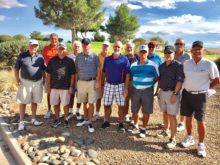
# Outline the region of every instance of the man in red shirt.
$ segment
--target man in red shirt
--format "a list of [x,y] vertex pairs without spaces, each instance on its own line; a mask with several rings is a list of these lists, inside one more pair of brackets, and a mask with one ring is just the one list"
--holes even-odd
[[[42,54],[44,58],[46,64],[47,66],[49,62],[51,58],[52,58],[58,55],[58,35],[56,33],[52,33],[50,36],[50,45],[44,47],[43,50]],[[50,118],[50,117],[52,113],[50,101],[50,95],[48,92],[47,96],[48,110],[44,117],[45,119]],[[45,90],[47,93],[47,83],[45,83]],[[70,55],[71,54],[67,51],[66,50],[66,55]],[[60,111],[60,117],[62,117],[62,113]]]

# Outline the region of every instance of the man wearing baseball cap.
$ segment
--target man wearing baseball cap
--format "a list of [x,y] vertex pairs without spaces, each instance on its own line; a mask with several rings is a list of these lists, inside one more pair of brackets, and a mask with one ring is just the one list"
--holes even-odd
[[148,51],[149,49],[147,58],[152,61],[159,67],[163,62],[163,60],[159,54],[155,53],[156,45],[157,44],[153,41],[152,41],[148,43]]
[[[39,45],[37,40],[30,40],[28,43],[28,51],[21,53],[18,57],[16,63],[14,67],[16,81],[18,86],[17,100],[20,104],[19,103],[20,117],[20,122],[18,128],[18,130],[24,130],[25,125],[24,124],[24,115],[26,107],[26,104],[30,104],[31,103],[32,116],[31,123],[34,125],[41,125],[42,123],[37,120],[36,119],[37,103],[41,103],[43,94],[43,85],[45,81],[45,70],[46,68],[44,60],[42,56],[43,55],[38,54],[37,52]],[[20,74],[19,76],[19,72],[20,70]]]
[[[175,134],[176,136],[176,130],[177,124],[176,115],[178,115],[179,108],[180,102],[180,95],[179,93],[181,89],[184,80],[183,67],[181,63],[174,60],[175,48],[171,45],[169,45],[165,47],[164,52],[165,62],[159,66],[159,70],[160,74],[159,81],[156,93],[157,96],[158,94],[158,99],[160,108],[163,113],[164,123],[164,129],[161,133],[156,136],[160,138],[170,137],[169,141],[166,146],[166,148],[171,149],[173,149],[176,145]],[[168,128],[169,128],[168,123],[170,123],[171,134],[171,138]],[[159,90],[159,95],[158,93]]]
[[153,87],[154,81],[158,78],[159,74],[158,68],[155,63],[151,61],[147,58],[148,48],[146,45],[142,45],[139,49],[139,61],[137,61],[131,65],[131,74],[133,86],[132,88],[131,99],[131,110],[133,115],[134,123],[132,126],[132,128],[128,130],[130,132],[136,134],[134,133],[139,133],[139,128],[138,123],[139,117],[138,113],[141,106],[142,107],[143,119],[143,126],[140,130],[140,134],[139,134],[142,138],[146,136],[146,127],[148,123],[150,115],[151,114],[153,113],[153,99],[154,91]]
[[47,77],[48,89],[47,87],[48,92],[50,95],[50,104],[54,106],[55,114],[56,119],[55,120],[52,125],[52,127],[56,127],[62,123],[59,119],[59,112],[60,108],[59,104],[61,103],[63,105],[64,113],[64,125],[65,129],[70,127],[68,120],[69,105],[70,97],[71,94],[73,89],[75,70],[75,65],[72,59],[68,58],[65,54],[66,54],[66,46],[63,42],[58,45],[58,56],[52,58],[49,62],[46,71],[48,75]]
[[207,98],[207,91],[211,88],[220,83],[219,72],[217,67],[215,63],[203,57],[204,52],[203,43],[202,41],[195,41],[192,45],[191,51],[192,59],[185,61],[183,65],[184,71],[185,76],[184,87],[182,94],[181,107],[181,115],[186,116],[186,126],[187,134],[183,142],[181,143],[183,147],[188,147],[195,144],[194,139],[192,135],[192,129],[193,115],[197,122],[197,126],[199,137],[199,142],[198,146],[197,155],[202,157],[206,157],[206,154],[204,141],[206,133],[205,118]]
[[[92,119],[94,111],[94,105],[97,101],[97,90],[99,89],[100,69],[100,63],[98,55],[90,50],[91,48],[91,40],[88,38],[84,38],[82,41],[83,52],[78,54],[75,61],[76,67],[76,89],[78,90],[77,97],[77,103],[83,103],[84,115],[84,119],[82,122],[78,122],[76,126],[80,127],[84,125],[88,125],[88,131],[92,133],[94,132],[94,128],[92,124]],[[89,107],[86,106],[89,104]]]
[[[100,71],[100,77],[102,76],[102,71],[104,63],[104,61],[106,57],[110,56],[110,50],[109,52],[110,46],[110,42],[108,41],[104,41],[102,44],[102,51],[99,55],[100,65],[101,63],[100,69],[101,73]],[[99,83],[100,87],[97,92],[98,98],[97,102],[96,103],[96,113],[93,118],[93,121],[95,121],[99,119],[100,118],[100,114],[99,113],[101,105],[101,101],[103,93],[103,91],[101,89],[101,78],[100,78]]]

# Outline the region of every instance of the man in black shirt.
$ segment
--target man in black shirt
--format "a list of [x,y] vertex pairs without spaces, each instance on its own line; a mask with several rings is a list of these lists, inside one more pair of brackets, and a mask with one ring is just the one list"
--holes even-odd
[[74,80],[75,69],[75,65],[72,59],[68,58],[65,54],[66,50],[66,45],[62,43],[58,45],[58,56],[52,58],[49,62],[46,71],[48,74],[47,80],[48,84],[48,93],[50,93],[50,101],[51,105],[54,105],[54,107],[56,119],[52,125],[52,127],[56,127],[62,123],[59,119],[59,100],[60,100],[64,110],[64,127],[69,128],[68,116],[70,95],[72,93]]

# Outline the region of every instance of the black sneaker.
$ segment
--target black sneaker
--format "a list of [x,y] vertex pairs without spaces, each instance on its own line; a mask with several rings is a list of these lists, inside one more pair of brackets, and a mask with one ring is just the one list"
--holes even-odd
[[100,128],[103,129],[109,128],[110,127],[110,123],[107,121],[105,121]]
[[141,130],[140,128],[140,132],[139,136],[142,138],[146,137],[146,130],[142,128]]
[[68,120],[65,120],[64,122],[64,126],[65,128],[69,128],[70,126]]
[[137,127],[133,124],[131,124],[130,128],[128,130],[129,133],[134,134],[138,134],[139,132],[139,128]]
[[125,129],[123,123],[119,123],[119,131],[124,132],[125,132]]
[[52,125],[51,126],[55,128],[62,123],[61,122],[61,121],[56,119]]

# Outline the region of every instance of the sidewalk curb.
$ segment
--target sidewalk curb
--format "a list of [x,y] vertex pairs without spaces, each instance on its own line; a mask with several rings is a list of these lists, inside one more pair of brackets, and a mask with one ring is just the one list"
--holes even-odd
[[4,139],[7,143],[14,158],[19,165],[31,165],[32,163],[31,161],[27,156],[21,149],[18,143],[17,142],[17,141],[13,136],[9,130],[7,125],[2,117],[0,115],[0,129],[1,129],[3,133],[3,137]]

